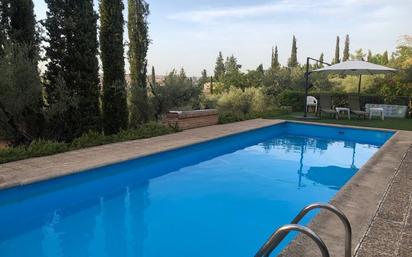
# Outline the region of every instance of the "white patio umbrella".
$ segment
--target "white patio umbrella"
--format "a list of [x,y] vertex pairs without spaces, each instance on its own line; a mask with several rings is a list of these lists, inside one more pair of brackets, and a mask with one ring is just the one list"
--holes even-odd
[[359,75],[359,82],[358,93],[360,93],[362,75],[368,75],[385,74],[394,73],[398,70],[391,68],[363,61],[347,61],[340,63],[312,71],[313,72],[317,72],[327,74],[350,75]]

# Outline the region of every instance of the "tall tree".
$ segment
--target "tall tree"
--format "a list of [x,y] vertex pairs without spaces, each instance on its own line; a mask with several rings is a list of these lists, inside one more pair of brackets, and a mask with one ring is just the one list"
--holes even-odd
[[[34,12],[34,5],[32,0],[6,0],[4,4],[8,5],[3,7],[7,16],[3,17],[10,22],[5,31],[6,35],[6,45],[10,45],[9,54],[17,55],[11,58],[19,58],[18,55],[21,55],[19,60],[15,68],[23,75],[24,73],[33,80],[27,83],[27,87],[26,89],[32,93],[31,98],[37,100],[29,106],[31,107],[24,110],[24,115],[32,134],[35,138],[41,134],[44,127],[43,112],[43,98],[42,91],[37,89],[41,88],[38,68],[40,39],[36,27],[36,18]],[[24,82],[18,80],[15,86],[22,87]],[[10,60],[11,63],[17,59]],[[27,67],[31,64],[31,68]],[[35,79],[32,77],[38,77]]]
[[39,50],[39,36],[36,29],[36,20],[34,12],[34,5],[32,0],[11,0],[10,3],[9,16],[10,14],[10,25],[9,38],[13,41],[30,47],[29,56],[37,65]]
[[125,74],[125,66],[123,40],[124,24],[123,11],[124,9],[123,0],[101,0],[99,9],[100,11],[100,41],[101,57],[103,72],[103,100],[102,104],[103,124],[103,129],[106,134],[113,134],[117,133],[121,130],[127,128],[128,124],[128,117],[127,100]]
[[[354,50],[356,51],[352,54],[351,55],[351,60],[355,60],[364,61],[366,56],[367,55],[363,53],[363,49],[357,49],[359,50]],[[371,55],[367,54],[371,57],[367,57],[369,58],[373,58],[372,53],[369,54]]]
[[227,57],[227,59],[225,63],[225,72],[230,73],[236,72],[239,71],[239,66],[237,60],[237,58],[233,55],[229,56],[231,57]]
[[292,45],[291,56],[288,61],[288,67],[294,67],[298,66],[297,55],[297,44],[295,36],[293,36]]
[[373,54],[372,54],[371,50],[368,50],[367,59],[368,62],[374,62],[373,58]]
[[150,81],[152,86],[155,86],[156,84],[156,77],[155,68],[156,67],[152,66],[151,78]]
[[383,54],[382,59],[382,63],[383,65],[387,65],[389,62],[388,50],[387,52],[386,50]]
[[324,63],[324,53],[321,53],[320,58],[319,56],[319,61],[321,61],[317,64],[317,68],[323,68],[324,66],[323,61]]
[[208,82],[208,77],[206,69],[204,69],[201,73],[201,77],[198,82],[198,85],[202,90],[204,86],[204,84]]
[[214,72],[214,76],[216,80],[217,80],[221,79],[225,72],[225,68],[224,59],[222,53],[223,52],[219,52],[219,54],[217,58]]
[[46,14],[46,19],[41,22],[46,31],[46,36],[42,39],[47,43],[44,47],[45,55],[47,59],[46,70],[44,74],[45,81],[44,79],[46,98],[47,104],[52,105],[56,103],[60,100],[58,90],[56,85],[62,78],[64,70],[64,60],[66,52],[66,41],[64,21],[65,21],[65,0],[45,0],[48,7]]
[[334,64],[339,63],[340,63],[340,39],[338,35],[336,41],[335,53],[333,61]]
[[129,47],[129,57],[131,80],[131,125],[134,126],[147,122],[149,118],[147,87],[146,75],[147,71],[147,53],[150,41],[148,34],[149,29],[147,20],[149,13],[149,5],[143,0],[128,0],[128,25]]
[[0,60],[0,127],[10,139],[13,145],[28,144],[33,140],[39,137],[42,131],[42,118],[41,107],[39,104],[39,96],[41,96],[41,87],[37,67],[33,62],[30,52],[33,49],[23,43],[7,43],[4,48],[4,55]]
[[346,35],[345,40],[344,50],[343,53],[343,57],[342,61],[344,62],[349,60],[350,54],[350,40],[349,35]]
[[65,11],[65,25],[64,29],[67,42],[66,53],[64,60],[64,79],[67,86],[78,98],[78,109],[71,111],[70,118],[73,127],[69,131],[71,137],[75,137],[92,130],[101,130],[101,116],[99,100],[100,93],[99,82],[98,52],[97,29],[97,15],[93,8],[93,0],[66,0]]
[[274,49],[272,47],[272,52],[271,67],[272,71],[273,71],[279,68],[280,66],[278,52],[278,48],[276,45]]
[[0,3],[0,57],[4,52],[4,50],[6,46],[8,38],[8,34],[10,30],[10,16],[9,12],[10,10],[9,3],[10,5],[10,0],[1,0]]

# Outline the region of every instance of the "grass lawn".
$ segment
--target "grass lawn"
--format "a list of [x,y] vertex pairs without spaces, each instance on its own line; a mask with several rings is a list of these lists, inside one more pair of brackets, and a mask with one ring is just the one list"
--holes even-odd
[[[357,126],[371,127],[380,128],[402,130],[407,130],[412,131],[412,119],[408,119],[388,118],[383,121],[376,118],[371,120],[367,119],[365,120],[354,117],[350,120],[343,118],[339,120],[327,118],[322,117],[320,120],[318,116],[316,118],[304,120],[306,121],[310,121],[323,123],[336,124],[348,125]],[[304,121],[298,116],[303,116],[303,113],[290,113],[288,114],[282,115],[270,117],[270,118],[274,118],[288,120],[293,120]],[[313,116],[313,114],[310,115]]]

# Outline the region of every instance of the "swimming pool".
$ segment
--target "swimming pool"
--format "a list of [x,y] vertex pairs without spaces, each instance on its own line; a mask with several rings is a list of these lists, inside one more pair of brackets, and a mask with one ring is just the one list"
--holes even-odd
[[276,228],[290,221],[303,206],[315,202],[327,202],[394,133],[388,132],[285,123],[226,137],[117,164],[74,175],[22,187],[0,191],[0,256],[108,256],[182,257],[191,256],[252,256]]

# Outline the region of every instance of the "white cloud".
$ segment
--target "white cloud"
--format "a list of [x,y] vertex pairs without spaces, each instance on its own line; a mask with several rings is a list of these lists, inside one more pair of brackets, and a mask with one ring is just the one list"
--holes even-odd
[[[351,51],[361,48],[370,49],[375,53],[395,50],[396,42],[400,35],[411,33],[410,28],[412,24],[408,11],[412,9],[412,0],[316,0],[303,0],[297,1],[279,0],[264,4],[238,5],[222,8],[195,9],[183,12],[178,12],[166,17],[169,22],[179,29],[178,39],[171,40],[167,38],[167,48],[173,48],[174,53],[169,56],[172,61],[167,63],[171,67],[176,61],[187,69],[189,74],[198,74],[203,67],[212,72],[215,59],[218,51],[222,51],[226,55],[235,54],[245,69],[251,69],[262,63],[267,67],[270,61],[270,53],[272,45],[278,45],[280,52],[280,59],[284,65],[290,54],[290,48],[292,35],[296,35],[298,40],[298,58],[302,63],[306,56],[318,57],[321,52],[325,53],[326,60],[330,60],[334,52],[336,35],[341,36],[341,45],[345,35],[349,34],[351,38]],[[153,56],[156,63],[160,63],[162,58]],[[166,39],[159,37],[155,42],[159,43]]]
[[276,14],[303,14],[316,16],[333,17],[339,17],[348,19],[352,19],[354,14],[361,14],[369,16],[369,10],[378,15],[380,14],[383,18],[388,14],[402,10],[407,10],[412,8],[412,1],[406,0],[391,1],[375,0],[317,0],[319,1],[305,0],[296,1],[288,0],[281,0],[272,3],[266,4],[249,5],[235,6],[223,8],[211,8],[200,10],[193,10],[184,12],[180,12],[169,15],[167,18],[171,20],[187,22],[197,22],[201,23],[215,21],[222,19],[235,18],[267,17]]

